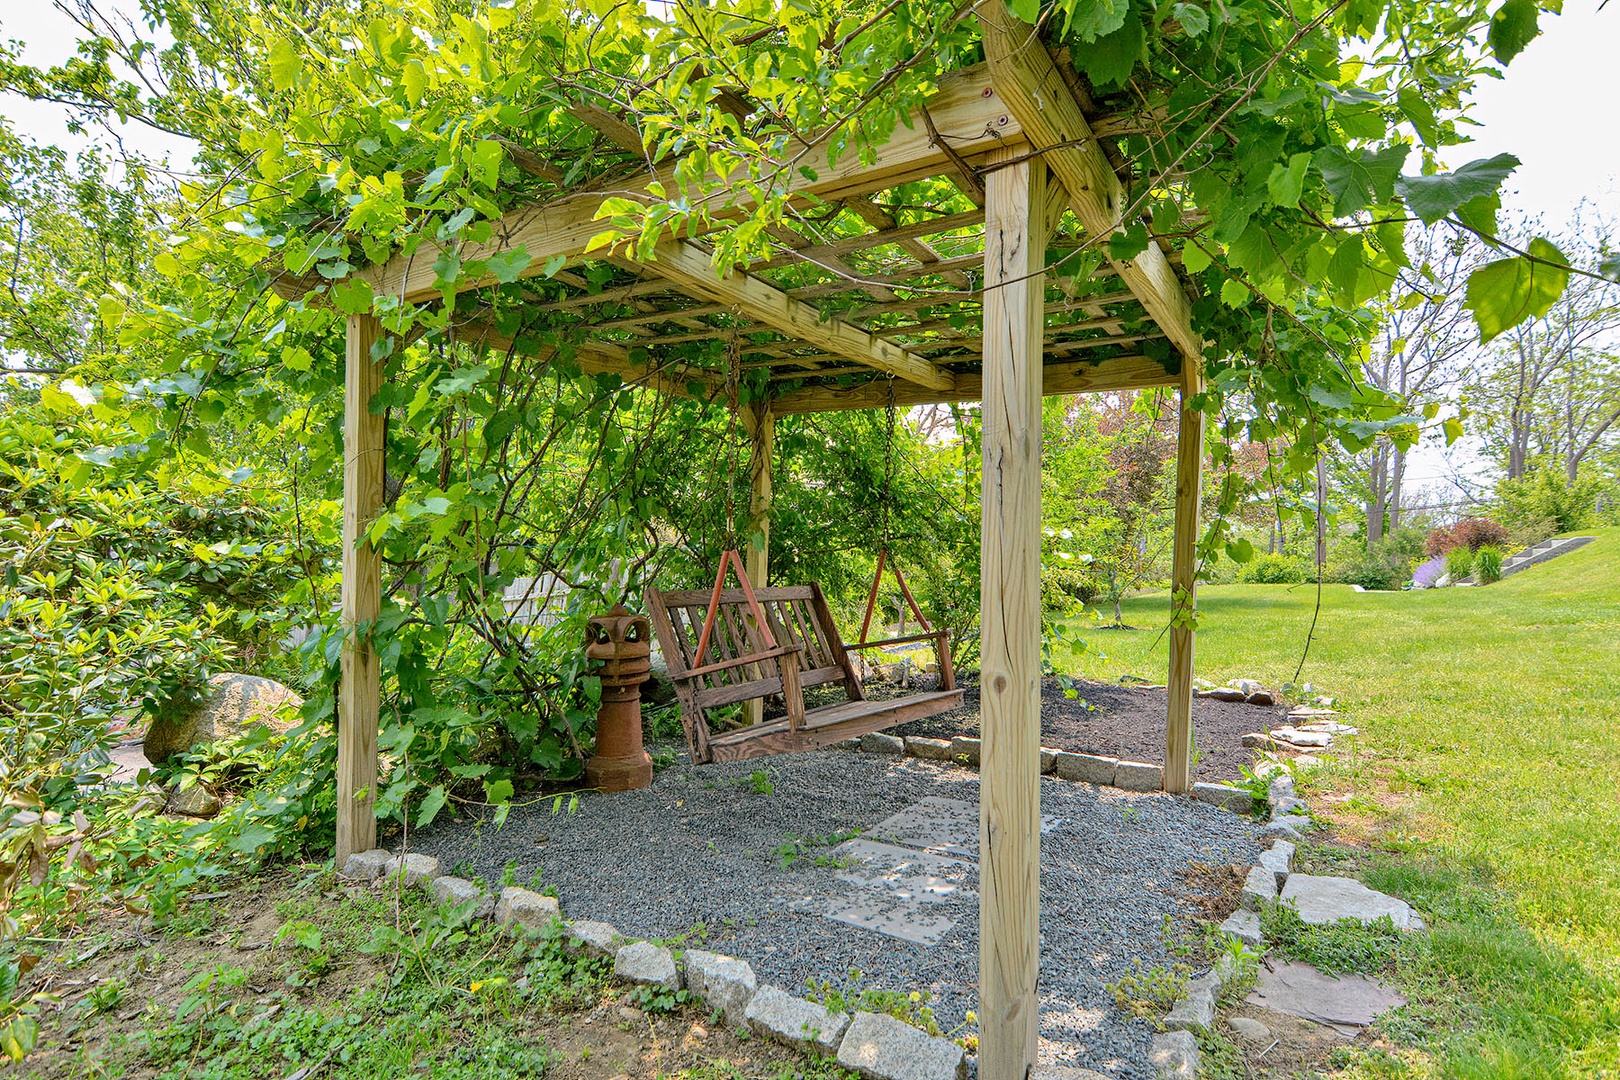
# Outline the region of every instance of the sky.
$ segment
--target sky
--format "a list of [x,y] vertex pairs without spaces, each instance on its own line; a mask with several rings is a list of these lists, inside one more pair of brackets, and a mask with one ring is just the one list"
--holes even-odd
[[[1474,94],[1474,143],[1450,149],[1444,163],[1452,169],[1471,160],[1506,152],[1515,154],[1524,163],[1503,189],[1506,209],[1540,216],[1552,227],[1567,220],[1583,197],[1609,217],[1620,219],[1620,126],[1613,116],[1615,59],[1620,56],[1620,2],[1599,11],[1600,0],[1567,2],[1561,16],[1541,14],[1543,34],[1512,62],[1500,80],[1484,80]],[[59,63],[73,54],[76,26],[45,0],[33,0],[25,9],[0,14],[0,38],[22,40],[24,60],[34,64]],[[1467,438],[1449,453],[1431,445],[1421,448],[1408,459],[1407,491],[1430,489],[1436,498],[1455,498],[1458,478],[1478,482],[1487,467]],[[40,141],[76,148],[86,142],[65,132],[65,109],[0,94],[0,110],[19,131]],[[132,125],[122,134],[127,145],[148,155],[168,158],[172,167],[183,170],[190,156],[185,140]]]

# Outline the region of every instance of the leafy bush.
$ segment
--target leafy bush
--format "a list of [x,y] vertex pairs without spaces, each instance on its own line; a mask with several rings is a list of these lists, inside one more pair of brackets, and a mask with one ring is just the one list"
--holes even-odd
[[1299,584],[1312,577],[1308,563],[1303,559],[1278,553],[1266,553],[1258,556],[1250,562],[1241,566],[1238,573],[1238,580],[1243,583],[1254,584]]
[[1488,544],[1499,546],[1508,540],[1508,529],[1504,526],[1486,518],[1463,518],[1449,526],[1438,527],[1429,532],[1424,548],[1424,555],[1444,555],[1459,547],[1466,547],[1471,553]]
[[[1565,533],[1588,525],[1594,516],[1597,499],[1604,485],[1596,478],[1584,475],[1571,485],[1564,474],[1552,469],[1541,469],[1520,479],[1500,481],[1495,491],[1500,515],[1512,525],[1532,521],[1550,521],[1554,527],[1553,534]],[[1491,542],[1498,543],[1507,538],[1505,532],[1500,540]]]
[[1365,548],[1355,541],[1347,541],[1335,550],[1326,574],[1327,579],[1339,583],[1357,585],[1370,590],[1393,591],[1406,587],[1410,583],[1417,558],[1400,549],[1403,545],[1392,542],[1390,538]]
[[1504,558],[1502,550],[1488,545],[1479,549],[1474,558],[1474,579],[1480,584],[1491,584],[1501,579]]
[[1100,584],[1085,565],[1058,564],[1054,565],[1043,565],[1041,572],[1042,609],[1052,612],[1065,613],[1077,606],[1090,605],[1100,593]]
[[1448,550],[1444,555],[1446,572],[1453,583],[1466,579],[1472,571],[1475,557],[1474,551],[1467,544],[1461,544]]

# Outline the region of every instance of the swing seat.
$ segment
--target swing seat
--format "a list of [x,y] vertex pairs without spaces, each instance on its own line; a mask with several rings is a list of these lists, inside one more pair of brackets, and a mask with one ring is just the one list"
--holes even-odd
[[[842,642],[818,584],[793,587],[670,591],[648,590],[646,596],[651,621],[679,699],[687,742],[695,763],[741,760],[826,747],[850,738],[948,711],[961,706],[964,692],[956,687],[944,629],[848,647]],[[942,689],[883,701],[868,700],[850,659],[850,650],[932,640],[939,653]],[[779,695],[786,705],[786,715],[724,733],[711,733],[708,714],[710,710]],[[831,685],[841,687],[845,700],[806,709],[804,689]],[[709,610],[715,611],[703,656],[697,654]],[[760,611],[767,625],[763,634],[754,610]]]

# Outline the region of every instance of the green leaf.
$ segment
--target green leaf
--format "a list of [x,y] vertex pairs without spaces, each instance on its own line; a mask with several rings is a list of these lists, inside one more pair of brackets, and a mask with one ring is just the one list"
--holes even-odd
[[1110,259],[1117,262],[1127,261],[1139,255],[1146,250],[1150,242],[1145,223],[1138,222],[1124,230],[1113,234],[1108,241]]
[[487,187],[492,189],[498,186],[500,167],[505,158],[505,149],[500,143],[493,140],[480,140],[473,143],[471,151],[471,167],[477,180]]
[[428,77],[424,67],[420,60],[413,59],[406,64],[402,73],[402,84],[409,102],[414,106],[419,104],[425,94],[428,84]]
[[1250,300],[1251,292],[1247,286],[1237,279],[1228,279],[1222,287],[1221,292],[1221,299],[1223,303],[1232,308],[1238,308],[1244,306]]
[[354,277],[335,283],[332,289],[333,301],[338,310],[346,314],[363,314],[370,311],[373,298],[373,292],[368,282],[362,278]]
[[1497,196],[1501,184],[1521,163],[1513,154],[1502,153],[1491,158],[1472,161],[1450,173],[1427,176],[1402,176],[1396,187],[1410,210],[1428,226],[1446,218],[1465,204],[1477,198]]
[[1200,246],[1189,242],[1183,250],[1183,266],[1190,273],[1200,273],[1210,265],[1212,260],[1208,253]]
[[515,790],[511,779],[501,779],[492,782],[486,781],[484,785],[485,789],[486,801],[493,804],[507,803],[512,797]]
[[489,272],[502,284],[509,284],[517,280],[525,269],[533,261],[524,248],[520,247],[504,253],[490,256],[486,261]]
[[1144,53],[1144,37],[1142,20],[1133,8],[1125,16],[1121,25],[1113,32],[1097,38],[1089,47],[1075,51],[1074,61],[1099,89],[1124,85]]
[[1335,389],[1319,384],[1312,384],[1307,391],[1307,395],[1310,400],[1327,408],[1338,410],[1348,408],[1352,402],[1352,392],[1347,389]]
[[1236,541],[1227,543],[1225,549],[1227,556],[1234,562],[1242,564],[1253,561],[1256,552],[1250,540],[1241,538]]
[[419,809],[414,827],[421,828],[431,823],[442,808],[446,800],[446,788],[442,785],[435,785],[424,797]]
[[[1566,289],[1569,277],[1567,261],[1554,244],[1537,237],[1527,247],[1532,258],[1518,256],[1496,260],[1476,270],[1470,275],[1463,304],[1473,315],[1480,329],[1482,344],[1527,320],[1544,316]],[[1535,260],[1547,260],[1551,265]]]
[[1292,154],[1286,165],[1279,163],[1274,165],[1267,182],[1272,203],[1279,207],[1296,207],[1300,200],[1307,171],[1313,156],[1307,152]]
[[1370,152],[1364,149],[1351,153],[1338,146],[1326,147],[1316,153],[1314,160],[1335,200],[1335,216],[1348,216],[1368,207],[1385,203],[1392,198],[1397,179],[1410,148],[1403,144],[1394,144],[1376,152]]
[[[1069,4],[1065,27],[1065,36],[1072,33],[1079,36],[1084,42],[1092,42],[1121,30],[1131,13],[1130,0],[1077,0]],[[1040,9],[1039,0],[1028,0],[1032,15],[1019,17],[1031,24],[1037,21]]]
[[1040,0],[1011,0],[1009,7],[1013,16],[1028,24],[1033,24],[1038,20],[1040,13]]
[[1524,49],[1539,34],[1538,21],[1539,12],[1537,0],[1506,0],[1492,16],[1488,33],[1488,43],[1493,54],[1500,63],[1506,65]]
[[275,42],[271,47],[269,54],[269,70],[274,88],[279,91],[290,90],[296,85],[302,73],[302,59],[295,47],[290,41],[283,39]]
[[1453,416],[1446,419],[1442,424],[1447,446],[1454,444],[1464,431],[1462,422],[1459,417]]
[[1184,31],[1189,38],[1199,38],[1208,31],[1210,23],[1209,15],[1203,8],[1191,3],[1177,3],[1172,7],[1171,17],[1181,24]]

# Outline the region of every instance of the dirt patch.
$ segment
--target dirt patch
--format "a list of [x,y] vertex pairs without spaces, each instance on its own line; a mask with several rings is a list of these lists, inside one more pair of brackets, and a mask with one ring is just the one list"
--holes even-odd
[[1189,864],[1184,877],[1190,890],[1182,896],[1187,903],[1197,909],[1204,920],[1218,923],[1230,916],[1240,905],[1248,867],[1232,864],[1210,864],[1196,861]]
[[[1042,745],[1063,750],[1156,763],[1165,760],[1168,701],[1166,690],[1081,681],[1073,682],[1073,695],[1055,680],[1048,680],[1042,684]],[[1243,734],[1272,729],[1286,722],[1286,707],[1263,707],[1196,697],[1193,703],[1196,779],[1208,781],[1238,781],[1243,767],[1252,761],[1253,752],[1241,744]],[[963,708],[894,728],[893,734],[943,738],[980,735],[980,699],[977,679],[969,677],[962,682],[965,692]]]

